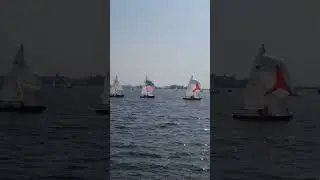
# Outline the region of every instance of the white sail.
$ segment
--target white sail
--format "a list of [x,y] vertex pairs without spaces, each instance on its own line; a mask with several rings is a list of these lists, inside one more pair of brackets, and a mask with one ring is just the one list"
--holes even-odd
[[141,93],[141,95],[148,95],[147,86],[143,85],[145,86],[142,86]]
[[252,72],[250,77],[249,78],[248,83],[246,87],[244,97],[244,101],[245,109],[259,109],[263,108],[264,104],[264,94],[265,90],[263,82],[259,73],[255,72]]
[[118,80],[118,79],[117,75],[113,83],[110,88],[110,94],[113,95],[121,95],[122,93],[122,91],[123,89]]
[[36,90],[40,90],[41,86],[41,83],[35,75],[35,74],[30,71],[24,58],[24,49],[22,44],[18,52],[15,57],[13,65],[13,69],[14,69],[18,76],[19,81],[21,82],[24,88],[30,88]]
[[4,78],[0,94],[0,101],[4,101],[8,102],[13,101],[21,101],[22,99],[22,94],[20,88],[20,83],[19,85],[17,79],[17,75],[14,71],[10,71]]
[[[276,58],[266,55],[265,51],[264,49],[264,53],[259,53],[254,62],[251,71],[248,83],[245,90],[244,101],[244,105],[245,109],[261,109],[267,105],[271,112],[283,112],[285,108],[284,98],[288,96],[291,90],[291,86],[289,74],[283,62]],[[276,76],[278,71],[281,71],[282,75],[289,86],[288,90],[281,89],[277,89],[270,94],[266,95],[269,90],[273,88],[276,82]]]
[[191,76],[191,78],[189,82],[187,88],[185,97],[186,95],[186,97],[190,97],[192,96],[196,98],[198,98],[200,93],[200,83],[196,80],[193,79],[193,76]]
[[39,90],[41,86],[40,82],[33,73],[30,72],[24,59],[23,49],[23,45],[22,44],[14,60],[13,66],[10,72],[5,76],[3,85],[1,90],[0,97],[0,101],[4,101],[8,102],[15,101],[23,101],[25,105],[26,104],[35,104],[35,95],[34,90]]

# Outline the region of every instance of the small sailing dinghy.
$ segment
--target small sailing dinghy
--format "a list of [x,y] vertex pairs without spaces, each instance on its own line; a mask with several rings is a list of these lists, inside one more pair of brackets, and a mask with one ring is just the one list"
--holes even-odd
[[20,48],[15,57],[14,56],[14,60],[11,71],[4,77],[2,88],[0,92],[0,112],[4,112],[27,113],[42,113],[46,108],[45,106],[37,104],[35,96],[35,93],[40,90],[41,86],[40,82],[34,74],[30,72],[24,58],[24,48],[22,44],[21,44]]
[[68,88],[72,88],[72,86],[70,80],[67,80],[67,84],[66,87]]
[[116,76],[113,83],[110,88],[110,97],[124,97],[124,95],[122,93],[123,89],[118,80],[118,77]]
[[141,95],[140,98],[153,98],[155,97],[153,93],[155,89],[155,86],[153,82],[146,77],[148,76],[146,76],[144,84],[142,87],[141,91]]
[[193,79],[193,76],[191,76],[191,78],[188,84],[185,97],[182,98],[185,100],[201,100],[201,97],[199,97],[200,91],[201,91],[200,84],[197,80]]
[[105,78],[104,83],[104,87],[103,91],[100,96],[101,100],[101,103],[99,104],[95,107],[94,108],[97,114],[110,114],[110,108],[109,95],[108,88],[109,90],[108,84],[109,86],[109,78],[108,74]]
[[276,58],[267,55],[265,50],[264,45],[262,45],[259,53],[256,57],[254,64],[252,68],[249,80],[245,90],[244,101],[244,107],[240,109],[233,113],[233,119],[245,120],[284,121],[288,121],[293,118],[293,114],[288,110],[286,100],[287,102],[288,97],[292,94],[292,90],[289,77],[289,74],[283,62]]

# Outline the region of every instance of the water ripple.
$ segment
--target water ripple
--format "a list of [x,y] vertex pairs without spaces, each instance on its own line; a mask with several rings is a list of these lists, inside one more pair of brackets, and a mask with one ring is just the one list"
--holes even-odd
[[189,102],[182,99],[184,92],[182,91],[172,92],[168,90],[157,90],[157,95],[155,99],[143,99],[139,98],[139,91],[126,91],[126,97],[122,99],[111,99],[111,123],[110,127],[111,135],[111,179],[122,179],[124,178],[133,179],[209,179],[209,145],[210,135],[209,126],[210,122],[209,103],[209,94],[203,94],[203,100],[198,102]]

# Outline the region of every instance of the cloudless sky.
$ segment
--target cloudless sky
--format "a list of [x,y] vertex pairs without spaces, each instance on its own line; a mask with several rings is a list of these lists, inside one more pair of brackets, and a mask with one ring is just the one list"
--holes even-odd
[[210,88],[210,0],[111,0],[110,5],[110,65],[110,76],[112,79],[117,75],[121,83],[135,85],[142,84],[146,75],[158,86],[173,84],[177,84],[186,85],[192,74],[201,83],[204,88]]

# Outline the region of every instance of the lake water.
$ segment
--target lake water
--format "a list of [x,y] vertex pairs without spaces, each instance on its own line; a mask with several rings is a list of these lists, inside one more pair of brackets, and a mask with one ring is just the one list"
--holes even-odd
[[213,139],[211,156],[212,160],[212,174],[211,179],[250,179],[255,180],[264,179],[268,180],[273,179],[289,180],[302,179],[317,179],[320,175],[320,123],[319,119],[320,115],[320,95],[315,92],[309,91],[303,91],[302,96],[292,97],[289,101],[290,107],[296,116],[290,123],[274,123],[248,122],[233,120],[232,115],[232,109],[242,103],[242,90],[238,89],[229,95],[224,89],[220,94],[215,94],[212,108],[214,115],[212,118],[213,126],[211,130],[214,135]]
[[126,89],[124,98],[111,98],[111,117],[110,132],[111,138],[111,179],[144,179],[148,179],[152,180],[161,179],[194,179],[199,180],[204,179],[208,180],[210,173],[210,162],[209,158],[210,150],[210,100],[209,92],[202,92],[202,101],[186,101],[182,99],[185,93],[183,90],[169,90],[159,89],[155,91],[156,99],[148,99],[140,98],[140,90],[132,90]]
[[99,95],[102,91],[102,87],[61,89],[53,89],[49,87],[44,87],[40,94],[41,101],[48,106],[48,110],[40,115],[30,115],[0,114],[0,179],[17,179],[21,180],[25,179],[29,180],[74,179],[101,180],[106,179],[108,171],[109,135],[107,124],[109,120],[107,116],[98,116],[87,106],[100,102]]

